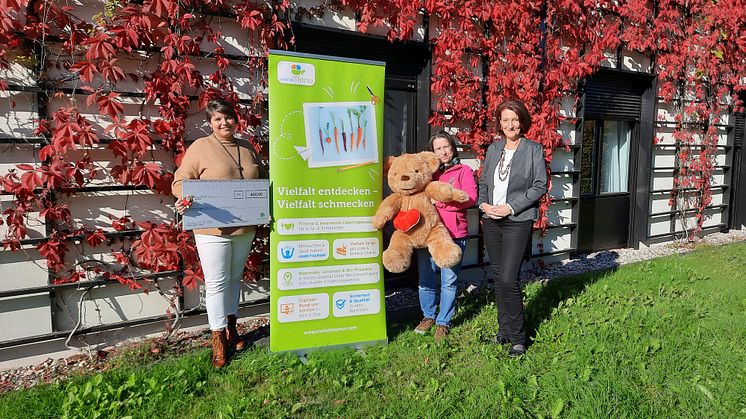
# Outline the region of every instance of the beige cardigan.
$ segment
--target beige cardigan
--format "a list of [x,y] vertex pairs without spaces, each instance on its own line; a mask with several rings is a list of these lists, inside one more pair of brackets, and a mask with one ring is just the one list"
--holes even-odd
[[[238,160],[237,149],[240,150],[240,161],[243,168],[244,179],[256,179],[260,177],[260,169],[259,160],[249,142],[239,140],[242,146],[238,147],[236,141],[230,141],[219,140],[216,136],[212,135],[207,137],[199,138],[187,149],[180,166],[176,171],[172,185],[172,193],[178,199],[182,199],[182,179],[240,179],[240,173],[236,164]],[[255,231],[256,226],[246,226],[244,227],[214,228],[196,229],[193,233],[211,235],[236,235],[249,233]]]

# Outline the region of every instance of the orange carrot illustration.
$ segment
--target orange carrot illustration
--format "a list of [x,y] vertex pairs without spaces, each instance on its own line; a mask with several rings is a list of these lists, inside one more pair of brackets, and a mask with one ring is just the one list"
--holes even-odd
[[332,121],[334,125],[333,134],[334,132],[334,140],[337,153],[339,154],[340,152],[338,141],[338,129],[336,125],[336,121],[333,114],[330,113],[331,117],[332,117]]
[[359,149],[361,142],[362,138],[362,129],[360,125],[360,120],[361,112],[355,109],[352,109],[352,113],[356,116],[357,122],[357,140],[356,147]]
[[[363,133],[366,134],[367,134],[367,119],[365,119],[363,125]],[[367,136],[364,136],[362,142],[363,148],[366,149],[366,142]]]

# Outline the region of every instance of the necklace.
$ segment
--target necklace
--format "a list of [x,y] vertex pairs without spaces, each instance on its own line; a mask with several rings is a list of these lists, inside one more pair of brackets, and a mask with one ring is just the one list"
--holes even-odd
[[[509,172],[512,165],[512,157],[506,166],[505,161],[505,157],[506,153],[504,148],[500,156],[498,163],[498,176],[499,180],[504,181],[508,178]],[[520,143],[520,139],[519,138],[517,146],[512,150],[514,153]]]
[[241,164],[241,159],[240,150],[234,138],[234,143],[236,144],[238,159],[237,161],[224,144],[216,137],[214,133],[211,136],[219,143],[229,156],[236,166],[239,172],[240,179],[244,179],[243,172],[243,168]]
[[501,181],[505,181],[508,177],[511,165],[512,165],[512,157],[510,162],[504,165],[505,159],[505,150],[503,150],[501,154],[500,158],[498,162],[498,176]]

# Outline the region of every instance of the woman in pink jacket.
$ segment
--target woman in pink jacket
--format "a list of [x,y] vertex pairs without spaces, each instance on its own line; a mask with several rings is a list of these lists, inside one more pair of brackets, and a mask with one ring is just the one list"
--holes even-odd
[[[435,202],[436,209],[454,241],[464,251],[468,241],[468,227],[466,210],[475,204],[477,196],[477,187],[473,172],[468,166],[460,164],[454,136],[444,131],[439,131],[430,137],[429,147],[439,158],[441,165],[438,171],[434,174],[433,179],[449,183],[456,188],[466,192],[470,199],[463,203],[446,203]],[[438,342],[447,336],[451,318],[455,311],[458,273],[461,267],[461,263],[449,269],[441,269],[436,266],[426,248],[417,250],[419,277],[419,299],[424,318],[415,329],[417,333],[424,334],[435,324],[435,338]],[[436,274],[439,270],[440,276],[440,292],[439,309],[436,317]]]

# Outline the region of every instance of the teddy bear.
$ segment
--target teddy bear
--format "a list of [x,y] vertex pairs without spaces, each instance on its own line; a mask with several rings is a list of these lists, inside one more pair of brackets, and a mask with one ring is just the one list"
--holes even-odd
[[395,228],[388,247],[382,254],[384,268],[393,273],[401,273],[409,268],[413,251],[419,248],[428,248],[435,264],[442,268],[451,268],[461,261],[461,249],[453,241],[433,205],[433,201],[464,203],[470,199],[467,193],[458,189],[447,183],[432,180],[433,173],[438,169],[440,163],[434,152],[423,152],[414,154],[406,154],[396,157],[389,157],[384,160],[384,174],[392,193],[383,200],[372,220],[373,227],[380,230],[391,219]]

